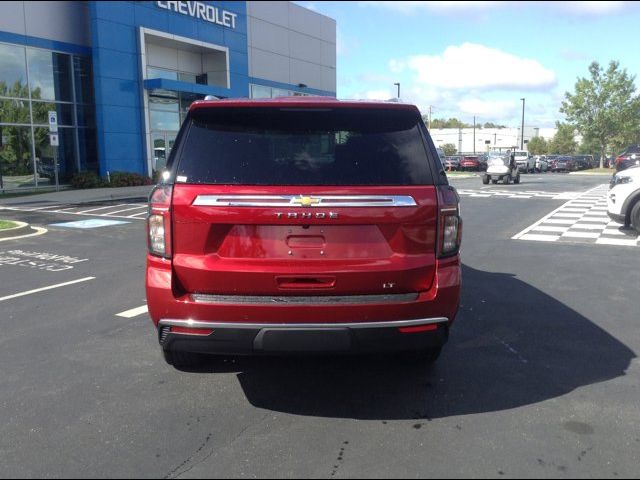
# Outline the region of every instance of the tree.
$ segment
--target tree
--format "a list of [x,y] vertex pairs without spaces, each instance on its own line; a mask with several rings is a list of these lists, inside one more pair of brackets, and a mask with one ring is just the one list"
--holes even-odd
[[493,123],[494,122],[487,122],[484,124],[484,128],[488,128],[499,129],[506,128],[506,126]]
[[575,90],[573,94],[566,92],[560,111],[565,115],[568,122],[576,128],[584,137],[595,140],[599,143],[600,159],[600,167],[602,168],[607,148],[611,143],[611,139],[620,135],[623,142],[630,138],[636,138],[640,129],[640,98],[635,93],[635,76],[630,76],[625,69],[621,70],[617,61],[611,61],[606,71],[596,62],[592,62],[589,68],[591,79],[579,78],[575,85]]
[[556,122],[557,131],[548,144],[547,152],[550,154],[556,154],[571,155],[575,153],[577,148],[577,143],[575,140],[574,128],[571,124]]
[[431,129],[457,128],[471,128],[472,126],[461,121],[456,118],[450,118],[449,120],[439,119],[433,119],[431,123]]
[[530,154],[535,155],[543,155],[548,153],[548,144],[546,140],[542,137],[537,136],[528,141],[528,150]]
[[441,147],[446,157],[447,156],[451,156],[456,154],[457,150],[454,144],[448,143],[447,144],[443,144]]

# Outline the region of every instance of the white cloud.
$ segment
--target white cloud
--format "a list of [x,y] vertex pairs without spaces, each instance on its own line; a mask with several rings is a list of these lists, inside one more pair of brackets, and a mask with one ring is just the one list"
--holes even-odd
[[598,16],[618,13],[624,10],[629,6],[630,2],[608,0],[610,1],[570,1],[552,2],[556,7],[568,13],[581,15]]
[[465,99],[457,102],[457,106],[460,112],[471,116],[476,115],[488,119],[501,119],[513,117],[515,115],[520,111],[521,104],[516,101],[502,100],[491,100],[469,99]]
[[410,57],[407,61],[408,68],[416,72],[418,84],[448,89],[473,89],[492,90],[501,89],[540,90],[554,86],[557,81],[554,72],[544,67],[536,60],[523,58],[478,44],[465,43],[459,46],[450,46],[440,55],[422,55]]
[[468,1],[464,0],[458,1],[399,1],[363,1],[359,4],[385,8],[406,13],[411,13],[417,10],[425,10],[433,12],[457,12],[473,10],[483,10],[497,7],[502,5],[506,2],[492,1]]

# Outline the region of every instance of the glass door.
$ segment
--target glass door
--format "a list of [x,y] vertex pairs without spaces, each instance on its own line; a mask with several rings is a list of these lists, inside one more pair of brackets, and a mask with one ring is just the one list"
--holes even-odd
[[158,131],[152,132],[153,162],[153,168],[156,172],[161,171],[166,167],[167,160],[174,145],[177,134],[177,131]]

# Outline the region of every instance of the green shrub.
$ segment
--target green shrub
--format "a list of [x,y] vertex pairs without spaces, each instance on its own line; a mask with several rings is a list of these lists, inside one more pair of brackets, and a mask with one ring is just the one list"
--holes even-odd
[[136,186],[153,185],[154,183],[149,177],[135,173],[127,172],[112,172],[110,175],[110,187],[119,187]]
[[70,182],[73,188],[80,189],[98,188],[106,186],[105,182],[94,172],[90,171],[82,171],[84,172],[79,172],[73,175]]

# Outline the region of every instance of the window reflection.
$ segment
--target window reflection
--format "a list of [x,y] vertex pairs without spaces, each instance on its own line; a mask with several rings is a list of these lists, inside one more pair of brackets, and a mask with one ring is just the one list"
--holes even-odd
[[0,96],[23,98],[28,98],[27,81],[25,59],[25,48],[19,46],[4,44],[0,44]]
[[29,77],[32,99],[38,99],[68,101],[72,101],[70,56],[65,54],[36,49],[27,48],[27,58],[29,70]]
[[31,143],[31,131],[30,127],[5,126],[0,126],[0,136],[1,140],[0,155],[0,189],[14,189],[24,187],[34,187],[34,180]]

